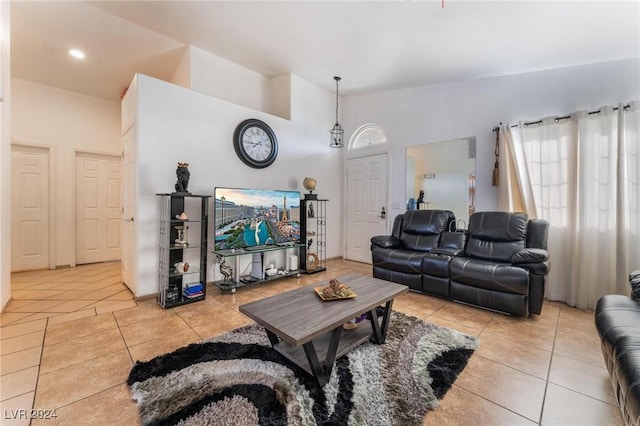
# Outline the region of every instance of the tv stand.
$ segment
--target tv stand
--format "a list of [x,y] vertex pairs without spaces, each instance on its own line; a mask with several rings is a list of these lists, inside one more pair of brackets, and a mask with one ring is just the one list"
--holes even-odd
[[[235,293],[238,288],[251,284],[257,284],[288,277],[300,277],[300,272],[297,264],[291,266],[296,266],[296,270],[288,270],[284,273],[279,269],[277,274],[269,277],[261,274],[260,278],[253,276],[250,278],[239,275],[240,265],[240,259],[244,254],[245,256],[252,255],[252,262],[258,261],[255,256],[259,256],[260,265],[264,265],[264,253],[280,251],[283,257],[283,265],[287,266],[287,256],[291,254],[300,255],[300,249],[303,244],[293,243],[276,244],[243,248],[218,250],[213,250],[214,255],[228,263],[232,263],[233,273],[233,277],[229,279],[225,279],[214,281],[214,284],[224,292]],[[262,272],[265,269],[261,267]]]

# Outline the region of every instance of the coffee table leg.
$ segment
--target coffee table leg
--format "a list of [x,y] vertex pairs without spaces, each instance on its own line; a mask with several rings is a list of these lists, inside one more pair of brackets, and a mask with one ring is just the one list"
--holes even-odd
[[303,345],[304,350],[309,363],[310,368],[318,383],[322,387],[326,383],[328,379],[325,375],[324,369],[320,363],[314,346],[312,340]]
[[393,300],[389,300],[385,305],[385,311],[382,322],[382,327],[378,320],[378,316],[375,308],[369,312],[369,319],[371,323],[373,332],[372,339],[374,343],[379,344],[383,344],[385,341],[388,328]]
[[327,380],[330,376],[332,369],[334,365],[338,347],[342,332],[343,327],[340,326],[332,330],[329,345],[327,349],[325,364],[325,373]]
[[342,331],[342,325],[332,330],[328,348],[327,349],[326,358],[323,366],[319,360],[314,346],[312,341],[306,343],[303,346],[306,356],[313,374],[321,387],[325,385],[330,378],[335,361],[338,347]]
[[272,347],[274,347],[279,343],[279,339],[277,335],[274,333],[268,330],[265,330],[271,343]]
[[382,325],[382,331],[381,329],[382,337],[382,342],[383,344],[386,339],[386,337],[392,309],[393,299],[387,302],[385,306],[385,314],[383,318]]

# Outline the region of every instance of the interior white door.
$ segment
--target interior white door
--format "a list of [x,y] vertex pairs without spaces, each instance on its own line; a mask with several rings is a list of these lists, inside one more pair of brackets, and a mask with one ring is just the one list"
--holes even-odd
[[388,188],[388,177],[387,154],[350,159],[347,162],[347,236],[346,255],[347,259],[371,264],[370,240],[373,236],[386,234],[387,223],[386,212],[386,204]]
[[122,189],[123,199],[122,218],[121,227],[123,236],[121,270],[123,283],[125,283],[134,294],[137,294],[135,275],[136,250],[135,245],[135,224],[134,220],[135,208],[135,163],[136,159],[135,150],[135,127],[133,124],[123,135],[123,172]]
[[120,260],[120,252],[121,174],[121,157],[89,153],[77,153],[76,158],[76,264],[81,264],[116,260]]
[[11,220],[12,224],[11,233],[11,265],[12,271],[17,271],[49,268],[49,262],[49,163],[49,149],[14,145],[12,149],[12,186]]

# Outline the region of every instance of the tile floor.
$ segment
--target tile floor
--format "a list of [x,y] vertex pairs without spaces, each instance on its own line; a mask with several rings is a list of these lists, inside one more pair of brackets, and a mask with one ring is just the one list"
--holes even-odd
[[[44,417],[55,410],[56,418],[32,420],[32,425],[139,425],[136,408],[125,382],[134,361],[144,360],[249,323],[248,319],[237,311],[241,304],[349,272],[371,274],[371,266],[337,259],[329,262],[326,272],[242,288],[234,295],[222,294],[212,285],[205,301],[167,310],[160,309],[155,300],[135,302],[127,288],[120,281],[120,263],[104,263],[54,270],[12,274],[12,300],[0,318],[1,425],[29,424],[29,420],[11,419],[34,409],[34,413]],[[424,425],[623,425],[603,361],[591,311],[582,311],[557,303],[545,303],[542,315],[529,318],[515,318],[415,293],[407,293],[394,302],[394,309],[479,337],[481,345],[438,408],[426,416]]]

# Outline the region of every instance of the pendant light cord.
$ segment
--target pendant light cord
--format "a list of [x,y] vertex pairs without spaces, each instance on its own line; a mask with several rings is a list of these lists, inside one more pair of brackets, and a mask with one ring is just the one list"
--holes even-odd
[[339,103],[338,105],[339,100],[338,89],[339,91],[338,84],[338,83],[341,79],[341,77],[336,77],[338,76],[334,77],[334,78],[336,82],[336,124],[338,124],[338,113]]

